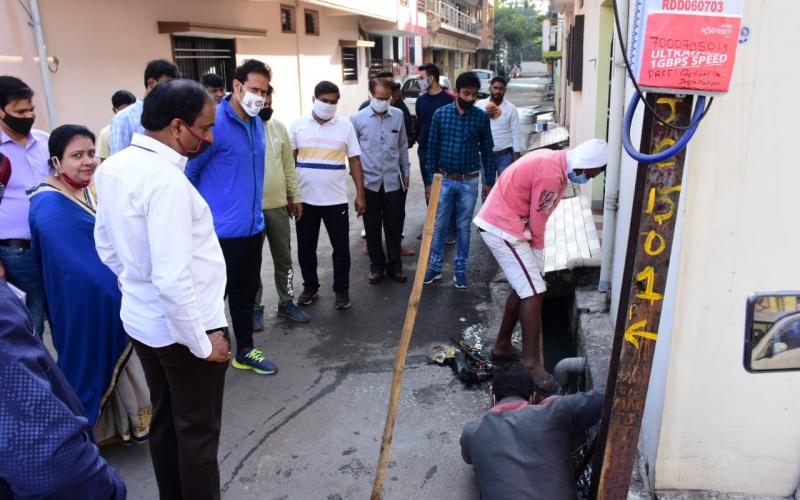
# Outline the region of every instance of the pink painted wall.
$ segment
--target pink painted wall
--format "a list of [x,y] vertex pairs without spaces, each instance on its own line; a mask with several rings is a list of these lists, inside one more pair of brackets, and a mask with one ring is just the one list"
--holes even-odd
[[[82,123],[98,131],[111,120],[110,96],[118,89],[127,89],[141,96],[144,91],[143,73],[146,62],[157,57],[171,59],[171,36],[158,33],[157,21],[190,21],[203,23],[264,29],[268,31],[266,39],[237,38],[237,61],[254,56],[272,66],[276,116],[287,124],[310,109],[314,85],[324,78],[340,85],[342,95],[340,113],[345,116],[352,114],[367,95],[366,80],[366,58],[364,49],[359,50],[359,82],[342,85],[341,55],[338,41],[358,39],[358,17],[296,1],[297,18],[301,21],[303,8],[318,10],[320,14],[320,36],[305,36],[302,21],[298,23],[298,35],[280,33],[279,2],[184,0],[169,1],[143,0],[135,3],[119,0],[50,0],[40,4],[48,55],[60,59],[58,70],[52,77],[58,123]],[[27,25],[27,16],[16,0],[0,0],[5,19],[5,30],[0,30],[0,74],[10,74],[21,77],[36,90],[39,110],[36,128],[48,129],[44,98],[32,27]]]

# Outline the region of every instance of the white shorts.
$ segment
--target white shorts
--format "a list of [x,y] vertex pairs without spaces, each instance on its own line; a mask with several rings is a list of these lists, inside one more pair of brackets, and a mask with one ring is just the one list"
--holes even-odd
[[533,249],[527,241],[510,242],[486,231],[481,231],[480,234],[505,274],[507,279],[514,290],[521,299],[544,293],[547,289],[543,278],[544,260],[544,254],[542,250]]

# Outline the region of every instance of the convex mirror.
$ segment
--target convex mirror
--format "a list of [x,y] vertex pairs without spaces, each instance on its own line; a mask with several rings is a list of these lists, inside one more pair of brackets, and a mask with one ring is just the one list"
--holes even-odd
[[790,292],[759,293],[751,295],[748,301],[746,315],[744,366],[749,372],[757,372],[791,370],[800,370],[800,292]]

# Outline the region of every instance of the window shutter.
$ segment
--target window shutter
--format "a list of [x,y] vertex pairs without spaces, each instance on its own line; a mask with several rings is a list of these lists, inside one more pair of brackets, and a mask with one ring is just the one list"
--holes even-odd
[[576,15],[573,33],[573,38],[571,46],[572,66],[572,91],[582,91],[583,63],[584,21],[584,15]]

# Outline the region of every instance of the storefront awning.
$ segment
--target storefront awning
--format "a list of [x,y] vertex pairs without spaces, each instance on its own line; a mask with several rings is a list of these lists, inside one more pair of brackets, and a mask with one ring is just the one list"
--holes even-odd
[[363,40],[339,40],[339,47],[364,47],[373,48],[375,45],[375,41]]
[[267,30],[258,28],[252,28],[236,26],[228,26],[186,21],[157,21],[159,34],[176,34],[190,36],[225,38],[263,38],[267,36]]

